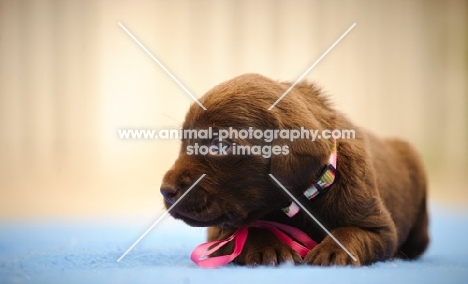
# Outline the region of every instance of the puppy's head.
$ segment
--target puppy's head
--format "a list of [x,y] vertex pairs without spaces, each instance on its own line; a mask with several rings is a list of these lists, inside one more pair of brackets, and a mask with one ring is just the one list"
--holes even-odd
[[[322,123],[315,117],[327,108],[318,97],[318,91],[311,86],[302,85],[288,93],[272,110],[267,109],[289,88],[290,84],[276,82],[262,76],[253,74],[245,74],[216,86],[205,94],[199,101],[208,109],[204,110],[197,104],[193,104],[188,111],[183,126],[183,130],[212,130],[212,137],[186,137],[182,139],[182,147],[178,158],[172,167],[164,176],[161,189],[167,209],[171,206],[204,174],[206,175],[175,205],[170,214],[192,226],[211,226],[238,227],[246,225],[283,206],[290,200],[287,194],[271,179],[270,174],[280,181],[284,187],[297,196],[315,181],[318,173],[326,162],[330,153],[331,143],[325,140],[298,139],[291,142],[289,139],[259,139],[234,135],[221,141],[217,135],[220,131],[241,130],[254,130],[309,129],[322,130]],[[257,154],[243,155],[238,147],[248,147],[253,150],[256,145]],[[224,151],[200,151],[202,146],[206,149],[213,145]],[[300,89],[311,91],[309,98]],[[273,149],[277,149],[276,153],[271,153]]]

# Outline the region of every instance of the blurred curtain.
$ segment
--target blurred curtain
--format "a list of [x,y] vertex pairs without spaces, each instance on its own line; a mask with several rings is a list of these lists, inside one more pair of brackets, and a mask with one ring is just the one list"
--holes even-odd
[[197,97],[214,85],[242,73],[255,72],[280,80],[296,80],[354,21],[358,25],[308,74],[307,79],[316,82],[330,95],[336,106],[357,123],[382,135],[400,136],[414,143],[423,155],[434,184],[431,188],[436,198],[465,196],[462,185],[468,169],[468,55],[468,2],[463,0],[437,1],[415,0],[381,1],[158,1],[0,0],[0,216],[17,216],[71,214],[161,209],[158,192],[160,179],[177,155],[179,141],[122,141],[116,136],[119,128],[151,128],[178,127],[191,100],[135,43],[116,23],[121,22]]

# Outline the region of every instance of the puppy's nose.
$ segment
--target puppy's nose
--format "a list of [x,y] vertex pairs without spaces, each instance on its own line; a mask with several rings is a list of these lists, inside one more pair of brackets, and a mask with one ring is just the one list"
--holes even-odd
[[178,198],[180,194],[180,188],[169,184],[162,184],[160,188],[160,191],[164,198],[169,204],[173,204]]

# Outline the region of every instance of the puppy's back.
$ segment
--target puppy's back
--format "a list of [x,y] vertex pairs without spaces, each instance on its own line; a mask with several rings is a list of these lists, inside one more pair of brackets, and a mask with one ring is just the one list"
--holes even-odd
[[425,170],[421,159],[419,155],[416,151],[408,142],[394,138],[388,139],[382,139],[385,148],[388,148],[388,152],[379,147],[374,147],[373,150],[383,154],[382,156],[378,154],[380,162],[376,162],[379,192],[386,207],[390,212],[397,229],[398,237],[398,244],[401,248],[411,237],[412,231],[424,229],[418,237],[428,242],[427,233],[427,217],[426,202],[427,188]]

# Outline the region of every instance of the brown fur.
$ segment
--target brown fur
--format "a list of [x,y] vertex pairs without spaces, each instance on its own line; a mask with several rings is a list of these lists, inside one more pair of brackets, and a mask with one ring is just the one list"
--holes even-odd
[[[187,155],[186,146],[196,143],[209,145],[210,141],[202,139],[183,139],[181,153],[173,166],[164,176],[161,192],[165,195],[167,208],[203,174],[207,174],[169,214],[193,226],[209,226],[208,240],[217,240],[226,238],[237,228],[259,219],[276,221],[294,226],[302,230],[319,243],[303,260],[291,249],[280,242],[267,230],[251,228],[243,253],[234,260],[239,264],[276,264],[284,262],[305,262],[316,265],[363,265],[396,257],[413,259],[421,255],[428,245],[428,218],[426,206],[426,181],[423,166],[418,155],[408,143],[394,139],[382,139],[354,125],[344,116],[333,108],[313,84],[300,83],[272,109],[267,110],[289,87],[291,83],[279,83],[257,74],[245,74],[216,86],[201,98],[205,111],[196,104],[191,105],[183,125],[183,129],[224,129],[231,127],[238,129],[298,129],[302,126],[306,129],[355,129],[356,139],[337,139],[338,158],[336,179],[329,191],[310,201],[309,211],[359,260],[354,261],[302,211],[292,219],[278,209],[291,201],[285,192],[268,176],[271,172],[293,195],[298,196],[315,182],[331,153],[332,141],[323,139],[312,141],[305,139],[292,141],[277,139],[270,143],[256,139],[231,139],[239,145],[288,145],[289,155],[274,155],[270,158],[264,158],[260,155],[243,156],[229,155]],[[228,246],[220,253],[229,253],[232,248]]]

